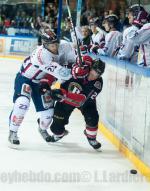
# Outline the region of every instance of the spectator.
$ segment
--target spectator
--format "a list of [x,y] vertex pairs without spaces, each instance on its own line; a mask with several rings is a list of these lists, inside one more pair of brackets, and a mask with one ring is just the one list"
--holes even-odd
[[6,34],[6,31],[4,26],[4,22],[1,18],[0,23],[0,34]]
[[81,42],[81,45],[85,45],[88,46],[92,44],[91,31],[89,27],[90,26],[82,26],[81,29],[81,31],[83,38]]
[[17,28],[19,28],[21,20],[21,13],[22,12],[18,11],[17,10],[16,15],[14,19],[15,23]]

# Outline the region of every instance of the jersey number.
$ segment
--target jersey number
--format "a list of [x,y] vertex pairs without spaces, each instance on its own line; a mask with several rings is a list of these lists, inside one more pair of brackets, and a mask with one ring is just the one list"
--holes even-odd
[[57,67],[58,66],[49,65],[51,66],[46,66],[45,69],[51,72],[55,72],[54,71]]
[[93,99],[94,100],[98,94],[96,93],[98,92],[94,92],[91,97],[91,99]]

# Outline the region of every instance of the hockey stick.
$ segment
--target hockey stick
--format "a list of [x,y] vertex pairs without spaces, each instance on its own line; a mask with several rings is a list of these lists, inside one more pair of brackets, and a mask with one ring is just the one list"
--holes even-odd
[[92,95],[94,92],[94,90],[91,90],[91,91],[86,98],[80,105],[81,108],[85,103]]
[[32,32],[38,35],[40,35],[40,32],[36,29],[35,28],[33,23],[31,23]]
[[139,2],[139,7],[141,4],[141,0],[139,0],[138,4]]
[[69,17],[73,30],[76,40],[77,44],[77,53],[79,57],[79,66],[83,65],[82,64],[82,59],[80,50],[79,45],[79,43],[76,32],[73,22],[71,13],[68,0],[66,0],[66,4],[68,12]]

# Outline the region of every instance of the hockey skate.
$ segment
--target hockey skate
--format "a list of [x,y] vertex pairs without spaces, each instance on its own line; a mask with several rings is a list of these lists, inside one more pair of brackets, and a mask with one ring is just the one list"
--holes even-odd
[[95,138],[93,139],[94,138],[89,138],[87,135],[86,130],[84,130],[84,133],[89,143],[95,150],[99,150],[101,147],[101,143],[98,142]]
[[18,139],[17,132],[11,131],[9,131],[9,135],[8,140],[10,143],[10,147],[15,148],[17,148],[20,144],[19,137]]
[[[51,137],[48,133],[46,129],[44,130],[40,128],[40,125],[38,128],[38,130],[42,137],[46,142],[51,142]],[[40,121],[40,119],[37,120],[39,126]]]
[[63,134],[64,135],[54,135],[54,133],[51,137],[51,141],[49,142],[56,142],[63,138],[65,136],[69,134],[69,131],[67,130],[65,130]]

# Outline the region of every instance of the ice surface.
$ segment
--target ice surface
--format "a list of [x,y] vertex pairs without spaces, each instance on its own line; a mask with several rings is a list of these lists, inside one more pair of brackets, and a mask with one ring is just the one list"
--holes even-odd
[[40,191],[45,191],[49,190],[54,191],[125,191],[150,191],[150,184],[146,182],[144,178],[139,173],[136,175],[131,175],[129,171],[135,167],[118,152],[114,146],[109,143],[103,136],[99,134],[98,139],[102,144],[102,152],[96,152],[89,146],[83,132],[85,124],[79,110],[74,111],[70,119],[70,124],[66,127],[71,133],[58,143],[48,145],[40,136],[38,132],[36,120],[37,116],[32,103],[30,108],[20,129],[19,134],[21,144],[19,150],[10,149],[8,146],[8,120],[9,114],[13,106],[12,100],[14,80],[16,73],[20,67],[21,61],[12,60],[2,58],[4,59],[0,59],[0,132],[0,190],[10,191],[25,191],[29,190]]

